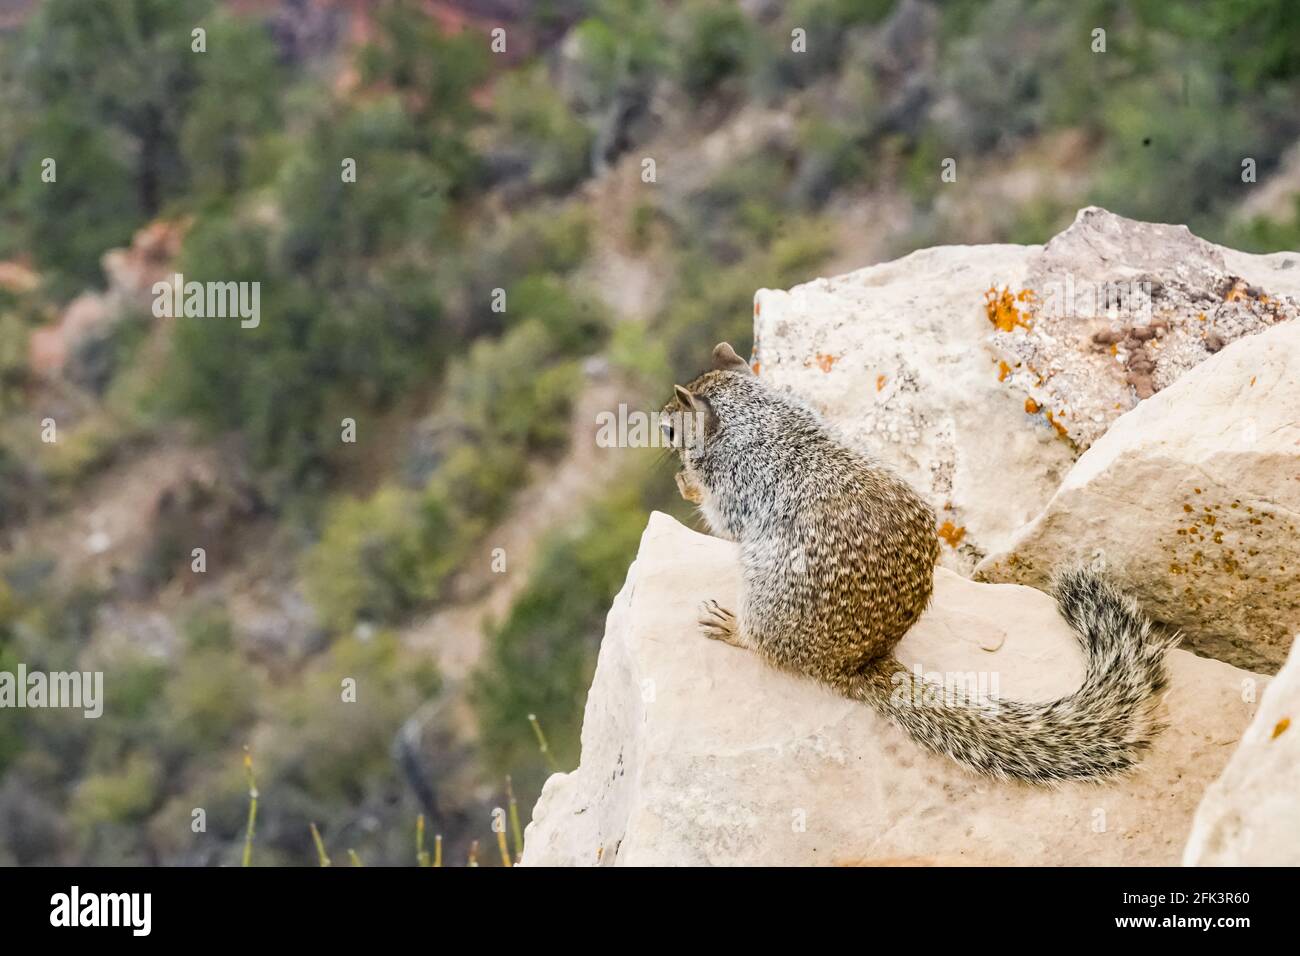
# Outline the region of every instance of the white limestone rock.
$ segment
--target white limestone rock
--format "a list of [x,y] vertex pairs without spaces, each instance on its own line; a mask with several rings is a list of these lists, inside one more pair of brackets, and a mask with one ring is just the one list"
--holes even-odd
[[[1071,784],[1052,789],[982,779],[945,758],[929,755],[863,704],[839,698],[816,684],[772,669],[748,652],[703,638],[696,629],[697,604],[709,597],[734,607],[739,575],[734,544],[690,531],[662,514],[653,514],[625,584],[612,606],[583,720],[581,766],[547,781],[527,832],[525,865],[791,865],[933,861],[1020,864],[1177,864],[1200,793],[1222,768],[1255,708],[1244,689],[1262,686],[1267,679],[1177,650],[1171,655],[1170,726],[1131,777],[1106,784]],[[939,569],[934,604],[901,643],[898,656],[907,664],[988,686],[1003,697],[1046,700],[1070,693],[1082,678],[1082,653],[1048,595],[1020,586],[979,584]]]
[[1016,535],[1004,550],[987,558],[975,571],[978,579],[1044,586],[1054,569],[1075,559],[1102,563],[1155,618],[1183,630],[1185,647],[1244,667],[1271,672],[1280,666],[1300,625],[1300,323],[1291,322],[1233,343],[1121,418],[1076,463],[1042,513]]
[[1022,400],[999,382],[997,360],[986,344],[992,329],[984,307],[984,291],[995,285],[1020,285],[1035,247],[1003,246],[937,247],[836,278],[815,280],[786,291],[760,289],[755,298],[755,358],[760,376],[809,400],[850,438],[890,464],[932,503],[945,530],[942,564],[967,574],[984,554],[1000,547],[1044,505],[1074,460],[1073,450],[1058,439],[1049,426],[1025,413]]
[[1221,776],[1209,787],[1198,809],[1184,856],[1185,865],[1220,866],[1300,866],[1300,642],[1296,643],[1285,666],[1263,694],[1259,710]]
[[1121,415],[1178,380],[1182,375],[1230,343],[1300,316],[1300,254],[1253,255],[1217,246],[1193,235],[1186,226],[1136,222],[1095,207],[1081,209],[1072,225],[1049,241],[1034,257],[1023,288],[1011,287],[1016,299],[1026,296],[1015,317],[1003,311],[992,344],[1011,369],[1006,383],[1033,401],[1080,451],[1087,449]]
[[[1300,254],[1251,255],[1219,247],[1193,236],[1185,227],[1140,223],[1090,206],[1045,246],[1000,245],[935,247],[842,276],[811,281],[787,291],[761,289],[755,296],[755,358],[760,376],[809,400],[852,439],[889,463],[924,495],[939,515],[943,565],[968,575],[985,556],[1006,550],[1016,532],[1042,510],[1077,457],[1120,416],[1229,343],[1295,318],[1300,297]],[[1140,296],[1118,295],[1133,287],[1149,291],[1149,316]],[[1116,310],[1097,310],[1114,299]]]

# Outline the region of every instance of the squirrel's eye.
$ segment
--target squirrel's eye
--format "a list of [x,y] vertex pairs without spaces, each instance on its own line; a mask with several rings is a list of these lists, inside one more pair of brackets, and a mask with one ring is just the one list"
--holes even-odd
[[667,421],[661,423],[661,429],[665,438],[670,445],[674,445],[675,435],[671,422],[665,422]]

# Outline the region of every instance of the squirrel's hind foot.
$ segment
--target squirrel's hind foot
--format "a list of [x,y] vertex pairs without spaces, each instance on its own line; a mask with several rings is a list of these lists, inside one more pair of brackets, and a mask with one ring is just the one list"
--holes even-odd
[[719,640],[737,647],[745,646],[740,638],[738,623],[734,613],[722,607],[714,599],[701,603],[699,610],[700,616],[698,622],[705,636],[714,640]]

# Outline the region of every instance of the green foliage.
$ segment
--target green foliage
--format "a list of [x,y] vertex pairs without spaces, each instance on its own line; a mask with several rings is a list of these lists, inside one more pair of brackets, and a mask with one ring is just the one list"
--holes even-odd
[[1025,204],[1018,214],[1005,241],[1026,245],[1046,243],[1050,238],[1069,225],[1074,215],[1074,209],[1051,199],[1040,199]]
[[[337,421],[383,407],[414,381],[434,374],[450,341],[440,323],[441,308],[419,265],[444,238],[449,173],[422,152],[410,120],[390,97],[348,114],[339,128],[322,121],[300,151],[288,160],[279,181],[280,203],[290,218],[278,226],[247,215],[205,221],[188,236],[181,264],[187,280],[260,282],[260,325],[246,329],[236,320],[177,321],[174,360],[169,370],[170,407],[215,429],[242,428],[255,465],[278,474],[285,487],[321,470],[337,445]],[[344,184],[336,159],[345,141],[358,154],[358,182]]]
[[456,36],[445,36],[437,21],[412,0],[381,0],[372,15],[377,31],[369,44],[357,56],[362,79],[367,85],[391,89],[398,94],[422,152],[435,165],[446,172],[448,184],[456,186],[470,182],[477,163],[463,133],[479,119],[470,94],[487,77],[487,47],[469,31]]
[[[1075,91],[1086,94],[1094,104],[1098,88],[1109,79],[1105,71],[1119,59],[1089,52],[1089,26],[1099,21],[1088,16],[1084,8],[1070,9],[1065,4],[1032,0],[996,0],[975,7],[968,30],[949,40],[941,76],[943,91],[961,105],[929,137],[943,143],[941,157],[1004,147],[1044,130],[1053,109],[1068,111],[1066,104],[1075,105]],[[1116,30],[1116,42],[1122,42],[1122,31]]]
[[752,21],[735,5],[714,0],[692,0],[684,6],[678,19],[679,33],[675,46],[675,72],[679,83],[687,94],[696,97],[706,96],[714,91],[725,81],[746,71],[755,53],[756,36]]
[[365,501],[347,498],[337,502],[328,514],[320,541],[305,559],[304,570],[309,596],[322,619],[341,629],[358,620],[395,621],[420,601],[430,598],[437,582],[425,581],[429,560],[419,526],[419,496],[400,488],[384,488]]
[[571,400],[582,383],[577,363],[565,356],[594,348],[600,341],[594,306],[585,308],[585,319],[591,322],[582,334],[584,314],[553,281],[539,279],[525,287],[516,309],[529,316],[499,340],[478,342],[448,372],[443,409],[435,419],[437,466],[421,492],[386,486],[365,501],[343,500],[329,515],[320,541],[307,557],[304,567],[309,591],[326,625],[341,632],[361,620],[389,624],[438,597],[449,575],[462,568],[483,534],[503,515],[512,495],[525,478],[529,456],[558,451],[568,439]]
[[871,115],[865,106],[859,115],[859,120],[852,125],[815,118],[804,123],[800,130],[800,147],[801,167],[797,189],[803,196],[815,203],[821,203],[836,189],[852,183],[866,181],[871,172],[862,145],[864,131],[859,123]]
[[509,316],[493,312],[490,307],[495,289],[504,287],[504,280],[526,281],[531,276],[545,275],[564,276],[576,269],[589,253],[591,227],[588,210],[580,204],[539,203],[503,221],[480,228],[466,240],[466,251],[439,264],[439,285],[446,290],[447,321],[459,334],[476,335],[499,333]]
[[[0,771],[66,817],[82,858],[92,863],[138,861],[145,846],[184,854],[193,806],[207,809],[209,832],[194,837],[195,844],[212,848],[237,839],[247,801],[215,771],[226,765],[235,767],[254,726],[259,726],[259,785],[269,797],[259,815],[259,841],[265,840],[267,861],[295,862],[303,818],[328,822],[376,795],[383,806],[401,793],[389,749],[396,732],[411,713],[438,693],[439,679],[426,653],[406,651],[390,633],[339,641],[287,681],[269,685],[258,662],[241,645],[223,606],[205,602],[181,612],[183,639],[169,660],[126,647],[110,660],[76,661],[73,653],[86,642],[92,595],[40,586],[21,598],[0,582],[0,668],[12,670],[18,659],[45,670],[96,669],[106,671],[104,716],[89,722],[73,711],[0,712]],[[53,853],[48,834],[24,853]],[[355,701],[344,700],[345,679],[355,682]],[[27,635],[23,649],[11,645],[17,629]],[[59,754],[57,765],[44,762],[45,754]],[[68,653],[51,653],[65,643]]]
[[[75,0],[51,0],[40,5],[21,37],[26,50],[6,79],[19,92],[5,123],[15,135],[0,158],[14,187],[0,214],[20,235],[58,291],[99,280],[98,260],[104,249],[125,243],[137,227],[187,192],[193,177],[203,190],[231,192],[241,184],[244,160],[255,137],[276,124],[275,97],[279,82],[269,39],[257,24],[230,17],[214,9],[211,0],[127,0],[90,4]],[[209,32],[209,54],[191,52],[191,31],[201,23]],[[54,160],[55,182],[42,180],[44,160]],[[229,48],[239,49],[239,58],[220,55]]]
[[233,196],[240,190],[258,183],[250,174],[261,139],[281,121],[279,94],[285,79],[268,32],[255,23],[227,17],[212,17],[206,25],[208,54],[197,55],[197,84],[190,107],[180,129],[180,149],[183,162],[189,170],[193,193],[197,198]]
[[21,400],[22,392],[21,388],[27,377],[28,340],[29,330],[28,324],[15,310],[1,310],[0,315],[0,414]]
[[212,752],[239,742],[239,735],[254,721],[259,688],[255,673],[250,673],[248,663],[226,649],[214,648],[198,648],[191,651],[168,680],[165,692],[164,709],[176,723],[168,738],[168,749],[181,755],[196,752]]
[[949,158],[939,134],[934,131],[926,131],[916,140],[904,166],[902,184],[914,201],[923,206],[932,203],[942,183],[941,176],[943,159]]
[[131,368],[149,330],[149,321],[144,315],[132,313],[112,318],[76,342],[64,370],[64,375],[75,384],[93,394],[103,396],[116,375],[122,370]]
[[[126,243],[143,218],[139,197],[131,182],[131,171],[123,155],[127,147],[110,131],[98,127],[66,105],[48,105],[22,142],[21,152],[8,158],[15,173],[16,187],[8,199],[6,214],[25,248],[32,250],[40,266],[52,273],[50,283],[56,291],[70,292],[77,284],[99,282],[99,257],[106,248]],[[46,159],[53,160],[58,185],[41,181]]]
[[575,27],[577,46],[580,51],[578,67],[582,74],[583,106],[595,112],[604,107],[617,94],[630,87],[644,86],[665,69],[670,48],[664,35],[665,19],[657,4],[648,0],[593,0],[589,17]]
[[[607,320],[602,306],[590,296],[572,293],[561,277],[553,273],[528,275],[508,289],[509,318],[521,325],[535,323],[536,329],[518,335],[521,345],[514,346],[511,356],[514,361],[527,362],[525,348],[536,347],[542,355],[578,355],[592,353],[603,341]],[[500,362],[501,356],[489,356],[486,360]],[[528,369],[518,369],[526,378]]]
[[[893,8],[895,0],[793,0],[780,5],[780,18],[756,40],[751,62],[755,71],[757,90],[764,99],[773,100],[789,90],[803,88],[844,67],[851,40],[877,25]],[[804,52],[795,52],[792,48],[795,29],[803,31]]]
[[[5,578],[0,574],[0,671],[15,673],[19,660],[14,645],[16,640],[14,631],[18,614],[17,602]],[[24,746],[24,735],[17,721],[0,716],[0,774],[1,776]],[[3,450],[0,446],[0,469],[4,467]],[[4,488],[0,484],[0,503],[3,503]],[[0,471],[0,482],[4,472]]]
[[145,818],[158,800],[162,769],[157,760],[146,753],[137,751],[130,756],[122,766],[87,776],[78,785],[71,801],[70,816],[78,826],[89,829],[105,823],[137,824]]
[[1300,75],[1300,65],[1296,53],[1300,46],[1300,21],[1293,4],[1285,0],[1232,0],[1226,3],[1206,4],[1183,0],[1171,3],[1166,0],[1140,0],[1135,6],[1140,20],[1155,29],[1171,29],[1179,35],[1202,41],[1203,49],[1218,69],[1231,75],[1247,89],[1257,90],[1274,81],[1286,81]]
[[773,240],[785,224],[781,202],[790,182],[788,167],[779,156],[767,152],[738,159],[727,167],[713,180],[691,197],[690,210],[692,235],[698,241],[708,242],[712,254],[730,258],[740,251],[739,244],[762,245]]
[[668,345],[657,331],[639,323],[621,323],[614,328],[607,353],[611,362],[637,390],[639,394],[655,395],[671,377]]
[[589,155],[592,136],[590,130],[572,111],[555,89],[542,64],[508,74],[499,81],[494,91],[494,112],[500,145],[526,161],[528,166],[527,181],[538,189],[549,192],[563,192],[584,179],[589,169]]
[[[589,351],[601,341],[598,336],[576,340],[586,347],[569,353],[564,347],[577,337],[566,327],[547,326],[544,313],[526,318],[499,341],[476,341],[465,360],[457,363],[449,370],[447,383],[448,407],[442,425],[456,444],[476,445],[494,440],[519,445],[531,452],[554,450],[566,437],[568,427],[555,430],[555,419],[567,411],[571,394],[578,384],[576,363],[563,361],[566,354]],[[567,318],[562,308],[551,319]]]
[[1288,215],[1286,210],[1281,210],[1275,218],[1257,217],[1231,228],[1229,243],[1232,247],[1264,253],[1286,250],[1300,252],[1300,194],[1292,197],[1292,205]]
[[58,492],[58,498],[65,501],[77,487],[112,463],[129,443],[134,433],[134,427],[103,408],[99,408],[66,427],[59,427],[57,443],[39,445],[43,452],[39,462],[39,470],[29,464],[29,473],[47,489]]
[[1137,219],[1186,223],[1199,233],[1228,204],[1245,198],[1246,187],[1241,183],[1242,144],[1256,139],[1249,116],[1229,106],[1193,66],[1188,68],[1197,87],[1205,90],[1219,102],[1191,104],[1184,99],[1181,83],[1144,84],[1128,90],[1123,98],[1108,101],[1104,119],[1108,155],[1097,185],[1097,200],[1114,212]]
[[[270,706],[271,732],[258,758],[259,787],[269,794],[279,787],[294,787],[318,803],[353,806],[371,789],[393,780],[396,770],[389,752],[393,736],[410,713],[438,692],[439,680],[429,657],[404,651],[395,635],[380,632],[367,639],[348,638],[334,643],[326,654],[312,663],[300,682],[275,694]],[[355,681],[355,701],[344,700],[344,680]]]
[[649,473],[639,470],[624,477],[607,496],[594,503],[578,526],[551,539],[529,575],[529,582],[505,619],[488,632],[486,651],[474,679],[473,698],[484,747],[492,767],[501,773],[511,772],[521,792],[536,792],[548,769],[529,730],[528,715],[535,713],[562,768],[576,765],[583,704],[593,669],[604,617],[625,576],[651,508],[662,500],[663,489],[672,482],[653,482]]
[[[415,248],[424,248],[443,237],[440,228],[447,209],[447,194],[459,184],[456,167],[438,160],[444,149],[427,150],[417,119],[405,110],[398,97],[388,95],[352,107],[341,116],[324,116],[315,123],[303,147],[284,163],[276,184],[281,207],[289,217],[279,250],[288,265],[316,272],[319,279],[336,283],[349,279],[342,267]],[[341,158],[357,160],[356,182],[343,181]]]
[[788,220],[782,235],[766,248],[750,251],[740,260],[725,268],[707,256],[685,257],[679,268],[680,285],[666,309],[658,333],[667,342],[668,362],[674,381],[685,381],[699,373],[713,346],[720,340],[730,341],[741,355],[746,355],[752,338],[754,290],[762,287],[783,288],[814,277],[817,265],[831,253],[831,239],[823,222],[814,218]]
[[[1101,0],[1070,4],[1060,0],[997,0],[989,4],[956,4],[945,13],[947,39],[941,80],[945,94],[961,106],[922,136],[910,178],[918,194],[934,191],[933,157],[1003,150],[1049,130],[1078,127],[1100,144],[1100,160],[1088,199],[1132,218],[1183,223],[1204,234],[1214,235],[1225,211],[1244,197],[1240,162],[1251,155],[1264,172],[1297,133],[1294,95],[1275,82],[1292,76],[1295,66],[1275,55],[1294,33],[1292,12],[1280,1],[1222,5],[1210,11],[1198,3],[1140,3],[1124,7]],[[1105,52],[1094,52],[1093,29],[1105,27]],[[1270,51],[1262,58],[1254,54],[1261,46]]]
[[[409,2],[386,2],[375,12],[376,34],[358,56],[362,80],[386,91],[343,104],[320,104],[282,156],[268,195],[255,193],[227,215],[203,217],[187,237],[179,266],[188,281],[257,282],[260,287],[260,324],[246,329],[235,319],[177,320],[171,361],[165,372],[163,408],[196,420],[213,432],[239,428],[252,461],[263,474],[264,491],[274,500],[318,486],[339,451],[338,421],[382,410],[414,383],[434,377],[455,340],[444,324],[438,291],[428,280],[433,249],[449,249],[454,230],[448,219],[453,196],[471,187],[476,165],[467,135],[479,116],[469,94],[483,73],[483,52],[467,37],[443,37],[432,20]],[[210,190],[229,192],[234,149],[252,142],[252,131],[273,113],[253,103],[228,121],[220,110],[195,112],[190,130],[195,149],[206,153],[215,142],[230,148],[211,155],[205,174]],[[274,87],[264,79],[247,89],[235,76],[219,75],[212,85],[233,100]],[[250,69],[266,68],[266,56],[254,47]],[[355,182],[344,175],[343,161],[356,161]]]

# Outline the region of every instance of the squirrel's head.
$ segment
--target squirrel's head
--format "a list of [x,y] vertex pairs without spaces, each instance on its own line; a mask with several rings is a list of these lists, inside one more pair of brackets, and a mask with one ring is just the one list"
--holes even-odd
[[733,395],[750,391],[757,381],[748,363],[738,355],[729,343],[722,342],[713,349],[710,369],[685,386],[675,384],[673,397],[664,407],[661,416],[661,429],[668,444],[677,449],[684,465],[688,467],[720,427]]

